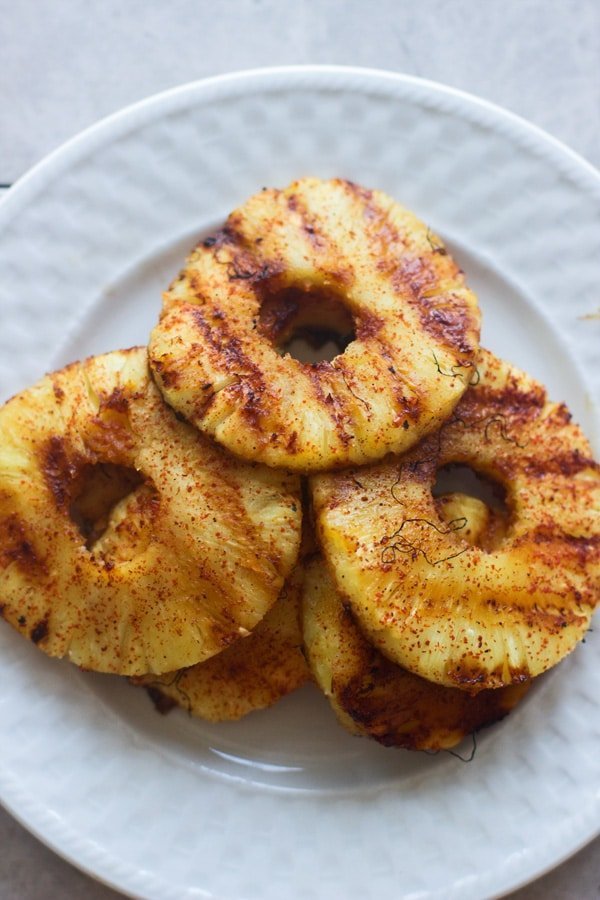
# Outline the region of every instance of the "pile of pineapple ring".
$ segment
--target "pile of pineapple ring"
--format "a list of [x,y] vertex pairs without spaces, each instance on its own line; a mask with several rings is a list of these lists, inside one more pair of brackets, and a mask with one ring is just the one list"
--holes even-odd
[[[232,720],[267,706],[311,679],[326,695],[342,727],[394,747],[431,750],[452,748],[467,735],[507,714],[527,692],[533,680],[569,654],[585,634],[600,596],[600,468],[564,405],[549,402],[540,383],[479,347],[478,302],[439,237],[387,196],[339,179],[303,178],[283,190],[265,189],[232,213],[220,232],[200,242],[167,292],[149,347],[106,353],[50,374],[0,408],[0,616],[44,652],[95,671],[124,675],[146,688],[161,712],[177,705],[208,721]],[[304,363],[288,352],[298,336],[321,342],[334,335],[339,351],[330,359]],[[440,488],[440,476],[458,466],[494,489]]]

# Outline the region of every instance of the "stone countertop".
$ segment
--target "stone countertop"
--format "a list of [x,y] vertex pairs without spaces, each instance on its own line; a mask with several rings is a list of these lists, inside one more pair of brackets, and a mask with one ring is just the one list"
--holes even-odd
[[[424,77],[458,87],[499,104],[546,129],[596,166],[600,166],[600,4],[595,0],[425,0],[308,0],[293,4],[284,0],[174,0],[167,4],[145,0],[108,0],[94,6],[81,0],[23,0],[6,8],[0,19],[3,102],[0,111],[0,190],[7,187],[43,156],[84,127],[127,104],[180,83],[224,72],[269,65],[331,63],[383,68]],[[121,896],[77,871],[33,838],[6,813],[0,810],[0,897],[4,900],[45,900],[50,897],[104,900]],[[600,842],[599,838],[566,863],[513,895],[514,900],[584,900],[600,897]]]

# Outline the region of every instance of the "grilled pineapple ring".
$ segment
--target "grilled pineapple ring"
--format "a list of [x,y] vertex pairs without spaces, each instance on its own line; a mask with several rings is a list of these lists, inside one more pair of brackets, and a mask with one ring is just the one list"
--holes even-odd
[[[252,629],[272,606],[296,560],[300,540],[301,508],[297,478],[260,466],[244,464],[220,450],[187,424],[179,421],[163,401],[148,372],[144,348],[89,359],[46,377],[0,409],[0,610],[7,621],[51,656],[64,657],[88,669],[124,674],[171,671],[209,657]],[[132,491],[129,520],[117,495],[111,509],[102,509],[101,501],[117,482],[117,494]]]
[[[366,469],[313,477],[311,484],[319,536],[339,588],[368,637],[391,660],[432,681],[473,691],[517,683],[542,673],[570,652],[584,634],[600,594],[600,468],[591,457],[589,445],[564,406],[549,403],[542,385],[488,353],[481,353],[478,385],[470,388],[446,426],[404,456]],[[464,521],[443,522],[431,493],[438,468],[450,463],[465,464],[505,486],[509,516],[508,528],[495,544],[471,547],[460,537]]]
[[243,638],[203,663],[162,676],[145,676],[134,679],[135,683],[147,687],[158,709],[166,710],[172,705],[178,705],[191,714],[210,721],[222,721],[237,720],[251,712],[268,707],[309,680],[310,674],[303,652],[299,618],[300,595],[303,581],[303,567],[299,564],[288,579],[278,600],[248,637]]
[[349,610],[345,608],[322,559],[315,559],[308,565],[302,601],[302,618],[305,650],[310,668],[318,685],[327,697],[340,723],[351,733],[373,738],[384,745],[413,750],[439,750],[453,747],[469,734],[504,717],[529,689],[529,683],[480,692],[473,697],[465,691],[434,684],[392,663],[369,643],[358,628]]
[[[167,401],[190,421],[239,456],[303,473],[378,460],[391,451],[402,452],[448,417],[472,378],[479,333],[479,313],[475,295],[465,287],[464,277],[439,240],[417,218],[379,191],[368,191],[346,181],[305,178],[282,190],[264,190],[231,214],[223,231],[201,243],[189,257],[186,268],[165,294],[161,320],[151,335],[149,357],[155,378]],[[354,324],[355,339],[332,361],[307,364],[277,351],[299,326],[316,323],[327,327],[341,310]]]

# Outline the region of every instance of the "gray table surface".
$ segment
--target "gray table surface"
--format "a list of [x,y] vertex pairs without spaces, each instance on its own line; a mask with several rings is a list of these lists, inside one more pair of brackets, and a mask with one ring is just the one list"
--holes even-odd
[[[0,0],[0,79],[2,102],[0,109],[0,183],[4,190],[49,151],[99,118],[156,91],[205,76],[257,66],[311,63],[333,63],[384,68],[432,79],[475,93],[527,118],[566,143],[596,166],[600,166],[600,2],[596,0],[307,0],[298,3],[287,0],[170,0],[105,0],[101,5],[75,0]],[[100,900],[121,896],[82,874],[48,850],[0,809],[0,899],[5,900],[45,900],[49,898],[84,898]],[[512,895],[517,900],[600,898],[600,842],[599,838],[562,866]]]

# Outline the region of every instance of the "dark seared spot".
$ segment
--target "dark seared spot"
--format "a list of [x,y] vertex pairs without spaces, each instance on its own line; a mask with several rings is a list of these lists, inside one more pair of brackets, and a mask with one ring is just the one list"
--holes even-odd
[[521,388],[515,379],[510,379],[506,386],[501,389],[487,386],[483,381],[466,392],[456,410],[456,416],[464,418],[470,416],[481,420],[484,416],[502,415],[506,420],[517,421],[515,420],[528,421],[536,419],[546,403],[546,391],[541,385],[536,385],[526,389]]
[[42,573],[46,571],[44,564],[37,554],[32,541],[28,535],[25,524],[16,514],[12,514],[0,521],[0,567],[4,567],[14,562],[21,571],[31,573]]
[[50,438],[41,450],[40,469],[59,509],[63,509],[67,507],[70,501],[72,487],[80,469],[80,463],[69,454],[67,441],[62,437],[54,435]]
[[59,402],[64,399],[65,393],[63,389],[55,382],[53,382],[53,390],[55,397]]
[[114,410],[121,413],[127,413],[129,408],[129,398],[127,394],[121,386],[119,386],[113,390],[111,394],[106,398],[102,400],[101,406],[104,408]]
[[260,260],[245,250],[238,250],[227,264],[228,277],[230,281],[243,281],[248,282],[253,285],[257,285],[270,280],[281,273],[282,269],[282,264],[275,261]]
[[211,325],[207,320],[202,309],[195,307],[192,311],[192,317],[197,328],[202,334],[205,341],[217,354],[228,372],[233,371],[248,378],[255,379],[257,384],[263,387],[262,374],[257,366],[248,358],[238,337],[230,333],[226,320],[218,320]]
[[501,672],[490,673],[473,659],[464,660],[453,666],[446,672],[447,676],[451,681],[462,689],[470,689],[477,690],[484,682],[495,687],[501,687],[503,683]]
[[[286,448],[287,452],[292,453],[297,452],[298,446],[298,434],[295,430],[291,432],[286,444]],[[295,506],[294,509],[295,512]]]
[[550,416],[548,416],[548,421],[560,427],[561,426],[568,425],[572,420],[572,415],[565,404],[561,403],[554,408]]
[[232,224],[227,224],[213,235],[209,236],[201,241],[198,246],[201,246],[207,249],[212,248],[218,248],[226,245],[237,244],[240,240],[240,236]]
[[536,547],[538,551],[544,554],[548,563],[557,567],[562,563],[573,566],[575,560],[580,566],[586,566],[591,562],[600,560],[600,533],[595,533],[587,536],[575,535],[565,532],[561,527],[559,522],[553,525],[542,524],[515,541],[515,546],[531,544]]
[[266,411],[263,404],[262,391],[257,392],[251,384],[245,381],[240,381],[230,385],[230,393],[234,396],[239,395],[239,411],[247,423],[254,429],[259,430],[261,427],[263,417]]
[[367,209],[370,209],[370,204],[373,198],[373,191],[365,188],[349,180],[340,179],[339,183],[346,191],[348,193],[360,199],[365,204]]
[[436,295],[419,297],[416,301],[411,303],[417,310],[422,328],[435,339],[436,343],[449,347],[453,350],[466,355],[470,355],[475,351],[479,328],[477,316],[465,300],[455,295]]
[[335,424],[335,431],[336,435],[344,446],[348,446],[353,436],[347,429],[351,419],[337,392],[332,393],[327,387],[327,383],[323,376],[332,372],[334,368],[330,362],[323,361],[313,365],[307,365],[303,367],[311,382],[314,396],[320,404],[326,408],[329,415]]
[[[228,328],[226,319],[211,323],[208,322],[201,307],[194,307],[192,315],[195,325],[203,336],[205,345],[213,349],[218,364],[229,374],[236,373],[238,380],[228,387],[230,393],[239,395],[240,407],[249,423],[257,425],[262,415],[267,411],[264,407],[264,396],[266,388],[261,369],[248,358],[238,337],[231,334]],[[201,408],[207,410],[216,395],[210,393],[201,402]]]
[[559,474],[566,477],[571,477],[583,471],[592,471],[600,474],[600,466],[593,458],[583,455],[578,449],[553,456],[539,457],[530,457],[523,463],[523,471],[527,475],[536,479]]
[[471,733],[502,718],[514,703],[504,691],[484,690],[472,695],[466,691],[436,685],[406,671],[386,659],[358,636],[356,626],[348,623],[348,614],[344,613],[341,635],[352,639],[356,674],[338,683],[334,669],[333,690],[339,704],[360,728],[381,744],[409,749],[438,749]]
[[289,211],[299,218],[301,229],[311,245],[314,251],[319,251],[327,249],[330,243],[326,236],[320,232],[315,219],[310,213],[302,199],[295,194],[291,194],[287,200],[287,204]]
[[[417,423],[421,417],[423,406],[422,399],[415,393],[406,394],[406,382],[402,375],[398,373],[392,363],[398,352],[380,338],[378,342],[379,354],[384,361],[388,363],[387,370],[393,377],[389,381],[394,398],[395,410],[394,425],[400,425],[406,429],[410,426],[410,421]],[[408,425],[403,424],[408,421]]]
[[83,436],[87,450],[92,457],[106,460],[112,463],[126,465],[130,464],[132,452],[136,444],[137,438],[133,433],[127,409],[112,408],[101,404],[97,415],[90,418]]
[[392,221],[387,210],[380,207],[375,200],[373,192],[354,187],[353,192],[363,205],[363,219],[366,237],[369,243],[369,248],[372,256],[376,261],[378,271],[392,276],[398,265],[399,255],[404,252],[406,244],[405,240]]
[[160,360],[153,359],[151,362],[153,371],[154,371],[165,389],[177,389],[181,380],[181,373],[176,369],[169,367],[167,364]]
[[356,326],[357,339],[362,340],[367,340],[377,336],[384,326],[384,322],[382,318],[373,313],[362,312],[358,320]]
[[416,300],[422,299],[422,295],[436,284],[436,274],[427,259],[419,257],[409,258],[405,257],[400,260],[395,260],[391,279],[394,290],[403,296],[411,297]]
[[49,616],[47,615],[37,623],[32,629],[30,633],[30,637],[32,642],[37,645],[47,637],[49,632]]

